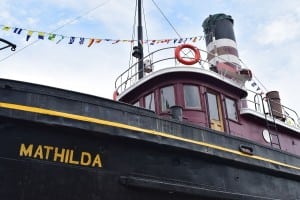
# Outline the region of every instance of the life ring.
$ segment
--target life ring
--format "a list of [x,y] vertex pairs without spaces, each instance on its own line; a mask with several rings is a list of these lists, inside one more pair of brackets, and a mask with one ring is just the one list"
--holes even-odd
[[[181,45],[176,47],[175,52],[175,56],[178,61],[183,64],[188,65],[192,65],[198,62],[201,58],[199,50],[195,46],[188,44],[183,44]],[[193,51],[195,56],[193,57],[195,58],[189,59],[187,60],[180,56],[180,53],[182,49],[185,49],[183,48],[187,48]]]

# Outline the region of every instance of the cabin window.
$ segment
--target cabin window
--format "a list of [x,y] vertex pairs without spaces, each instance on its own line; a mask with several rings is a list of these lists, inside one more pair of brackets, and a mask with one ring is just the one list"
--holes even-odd
[[145,108],[150,110],[155,111],[155,106],[154,93],[150,93],[149,95],[145,96]]
[[164,111],[168,110],[171,106],[175,105],[175,101],[174,88],[173,86],[170,86],[162,88],[160,92],[161,94],[161,110]]
[[184,91],[184,95],[185,107],[188,108],[196,108],[201,109],[200,97],[199,92],[199,88],[197,86],[191,85],[184,85],[183,89]]
[[227,98],[225,98],[225,102],[227,111],[227,115],[228,119],[235,120],[233,121],[238,121],[238,116],[237,112],[236,103],[233,99]]

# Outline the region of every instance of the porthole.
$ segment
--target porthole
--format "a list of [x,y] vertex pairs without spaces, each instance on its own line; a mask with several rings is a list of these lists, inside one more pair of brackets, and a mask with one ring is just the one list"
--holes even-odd
[[271,137],[271,136],[268,130],[266,129],[264,129],[262,133],[264,140],[268,143],[270,143],[272,138]]

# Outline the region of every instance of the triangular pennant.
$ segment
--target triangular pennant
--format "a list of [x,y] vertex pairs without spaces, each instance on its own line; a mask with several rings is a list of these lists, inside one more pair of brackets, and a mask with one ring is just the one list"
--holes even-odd
[[6,26],[5,25],[2,29],[2,30],[7,31],[9,31],[11,28],[12,27]]
[[75,37],[70,37],[69,43],[67,44],[73,44],[75,40]]
[[115,41],[111,43],[114,44],[121,42],[120,41],[120,40],[115,40]]
[[260,90],[260,87],[259,87],[255,90],[258,91]]
[[91,47],[94,42],[95,39],[92,38],[89,40],[88,47]]
[[154,45],[156,41],[157,40],[152,40],[150,44],[150,45]]
[[57,34],[54,34],[50,33],[48,37],[48,41],[49,40],[53,41],[55,39],[56,35]]
[[172,39],[168,39],[164,41],[168,44],[169,44],[169,43],[171,40]]
[[82,45],[84,44],[84,40],[86,39],[81,37],[79,41],[79,44]]
[[29,40],[33,33],[33,31],[29,30],[28,30],[26,38],[26,41],[30,41]]

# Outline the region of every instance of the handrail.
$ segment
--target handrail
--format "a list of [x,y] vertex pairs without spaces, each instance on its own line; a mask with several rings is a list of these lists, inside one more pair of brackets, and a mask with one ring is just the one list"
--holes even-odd
[[[129,84],[129,87],[138,81],[138,74],[142,71],[138,70],[138,65],[139,61],[137,61],[116,78],[115,83],[115,91],[118,93],[122,93],[128,86]],[[171,50],[177,48],[175,47],[166,47],[154,51],[149,54],[143,58],[142,59],[145,64],[145,61],[149,59],[150,60],[150,64],[153,68],[152,70],[154,71],[154,64],[160,63],[164,61],[169,61],[174,60],[174,64],[172,64],[172,67],[180,65],[182,66],[186,66],[186,65],[179,63],[176,59],[174,54],[174,50],[170,51]],[[209,64],[207,60],[201,59],[198,63],[201,67],[202,68],[204,69],[202,62],[206,64]],[[215,55],[208,52],[202,49],[197,48],[199,51],[207,55]],[[166,68],[171,65],[164,65],[163,67],[161,66],[155,66],[155,68]],[[153,58],[156,56],[163,56],[163,58],[159,58],[155,60]],[[226,60],[218,56],[217,56],[221,61],[228,62]],[[166,53],[173,53],[170,55],[166,56]],[[184,56],[184,58],[193,58],[188,56]],[[197,65],[197,63],[195,64],[191,66],[193,66]],[[231,63],[234,64],[235,66],[235,63]],[[169,52],[166,51],[169,50]]]
[[[137,66],[139,62],[137,61],[126,70],[120,75],[116,78],[115,85],[116,92],[117,91],[121,90],[120,92],[124,91],[122,90],[125,89],[126,89],[128,81],[135,80],[137,81],[138,79],[137,75],[139,74],[140,70],[137,69]],[[164,56],[164,58],[153,61],[152,61],[151,57],[152,58],[160,52],[171,49],[175,49],[177,47],[165,47],[152,52],[143,58],[142,59],[144,63],[149,58],[152,66],[155,64],[165,61],[170,60],[174,60],[174,64],[176,67],[178,63],[174,55],[174,51],[172,51],[172,56],[167,56],[169,57]],[[192,58],[186,56],[183,58]],[[165,55],[163,52],[161,55]],[[201,51],[203,50],[198,49]],[[131,72],[133,71],[134,73]]]
[[16,47],[16,45],[4,39],[0,38],[0,42],[2,42],[6,44],[7,44],[7,46],[1,47],[0,50],[7,49],[5,48],[11,47],[11,51],[15,51]]
[[[294,110],[265,96],[264,97],[262,93],[258,93],[251,90],[247,89],[248,95],[248,99],[244,99],[247,103],[242,104],[242,109],[245,108],[252,110],[258,113],[260,113],[264,115],[269,115],[270,117],[274,117],[273,115],[277,113],[278,114],[282,115],[282,121],[287,125],[295,128],[300,129],[300,119],[298,113]],[[273,105],[274,104],[280,105],[281,111],[275,110],[271,110],[270,105],[271,101]],[[253,100],[251,100],[251,96],[253,96]],[[260,105],[263,109],[261,111]]]

